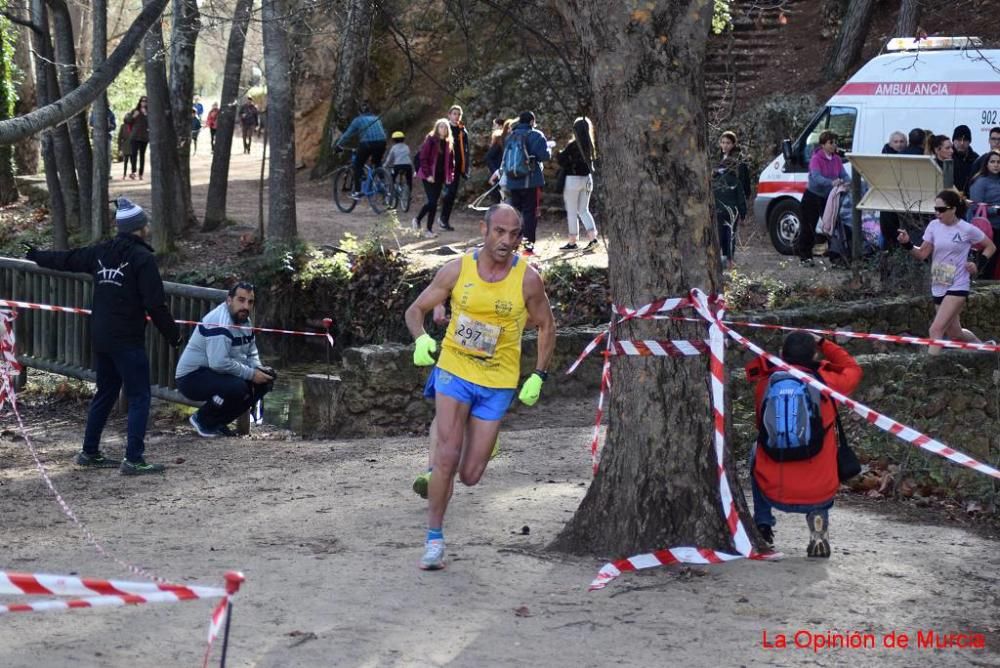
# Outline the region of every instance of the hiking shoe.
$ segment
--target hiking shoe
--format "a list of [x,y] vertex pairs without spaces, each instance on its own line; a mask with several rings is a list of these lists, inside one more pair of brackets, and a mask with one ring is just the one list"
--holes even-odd
[[221,425],[216,429],[218,436],[229,437],[237,437],[239,436],[237,432],[231,429],[226,425]]
[[414,492],[423,499],[428,499],[428,491],[432,472],[428,470],[418,475],[415,479],[412,486]]
[[491,462],[500,452],[500,436],[498,435],[496,439],[490,454],[489,459]]
[[161,464],[153,464],[147,463],[144,459],[134,462],[126,459],[121,462],[120,469],[120,474],[130,476],[163,473],[166,467]]
[[189,422],[195,429],[199,436],[206,438],[217,438],[221,433],[217,430],[210,430],[203,427],[197,419],[197,413],[193,413],[189,418]]
[[774,550],[774,531],[772,526],[763,524],[758,524],[757,528],[762,540],[762,547],[766,550]]
[[831,550],[828,538],[828,532],[827,523],[822,515],[815,513],[811,513],[807,515],[807,519],[810,529],[810,538],[807,549],[807,556],[814,558],[829,558],[831,555]]
[[423,570],[442,570],[445,566],[444,560],[445,544],[443,539],[426,540],[425,547],[425,551],[420,561],[419,567]]
[[576,250],[580,247],[575,243],[568,243],[558,248],[560,249],[559,250],[565,251],[572,250]]
[[90,454],[82,451],[75,457],[75,463],[80,466],[88,468],[114,468],[119,466],[119,461],[106,457],[101,452]]
[[449,224],[445,222],[441,222],[439,226],[440,229],[447,231],[455,231],[455,228],[453,227]]

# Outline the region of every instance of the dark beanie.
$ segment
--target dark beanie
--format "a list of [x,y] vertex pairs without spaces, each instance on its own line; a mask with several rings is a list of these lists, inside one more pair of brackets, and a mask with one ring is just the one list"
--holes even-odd
[[962,124],[955,127],[953,133],[952,140],[963,139],[971,142],[972,137],[970,128],[966,125]]
[[125,197],[119,197],[117,204],[116,223],[119,233],[131,233],[139,230],[146,226],[149,222],[144,210],[139,206],[133,203]]
[[522,111],[519,116],[519,123],[531,124],[535,122],[535,114],[531,111]]

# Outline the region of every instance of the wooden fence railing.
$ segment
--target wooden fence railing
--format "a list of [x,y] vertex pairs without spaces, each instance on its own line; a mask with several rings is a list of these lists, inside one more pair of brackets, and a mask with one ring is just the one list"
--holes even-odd
[[[18,360],[26,366],[76,378],[92,381],[96,380],[87,316],[30,309],[21,309],[15,322],[15,332]],[[88,275],[55,271],[42,268],[29,261],[0,257],[0,297],[20,301],[70,307],[89,308],[92,292],[92,278]],[[170,401],[192,405],[200,405],[185,398],[175,388],[174,373],[179,352],[173,349],[150,322],[146,330],[146,348],[150,362],[151,389],[153,396]],[[177,319],[196,321],[227,298],[224,290],[164,282],[170,313]],[[181,332],[190,333],[190,327],[181,326]]]

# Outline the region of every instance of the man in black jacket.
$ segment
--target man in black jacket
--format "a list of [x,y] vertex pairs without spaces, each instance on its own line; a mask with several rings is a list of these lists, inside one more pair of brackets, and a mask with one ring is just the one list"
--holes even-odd
[[440,229],[451,231],[455,229],[450,224],[450,218],[462,179],[468,179],[471,172],[471,156],[468,133],[462,121],[463,111],[459,105],[454,105],[450,108],[448,116],[450,123],[455,169],[453,181],[447,185],[442,198],[442,207],[440,217]]
[[[95,278],[90,323],[96,361],[97,389],[90,406],[82,450],[76,457],[76,463],[84,467],[105,468],[118,467],[124,476],[164,472],[164,465],[147,463],[144,458],[144,440],[151,399],[149,369],[144,340],[147,312],[163,336],[176,348],[182,343],[179,331],[168,310],[162,281],[153,250],[144,240],[149,234],[148,218],[141,208],[123,197],[119,199],[116,217],[118,236],[92,246],[64,251],[41,251],[29,247],[26,258],[46,268],[90,274]],[[99,445],[102,432],[123,383],[128,401],[127,449],[120,465],[100,452]]]

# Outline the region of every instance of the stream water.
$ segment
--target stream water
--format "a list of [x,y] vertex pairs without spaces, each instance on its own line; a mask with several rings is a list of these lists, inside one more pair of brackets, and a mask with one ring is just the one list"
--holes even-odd
[[272,391],[264,398],[263,414],[264,422],[271,425],[289,429],[295,432],[301,432],[303,409],[303,378],[310,373],[323,373],[327,367],[322,362],[316,363],[295,365],[287,367],[277,367],[279,376]]

